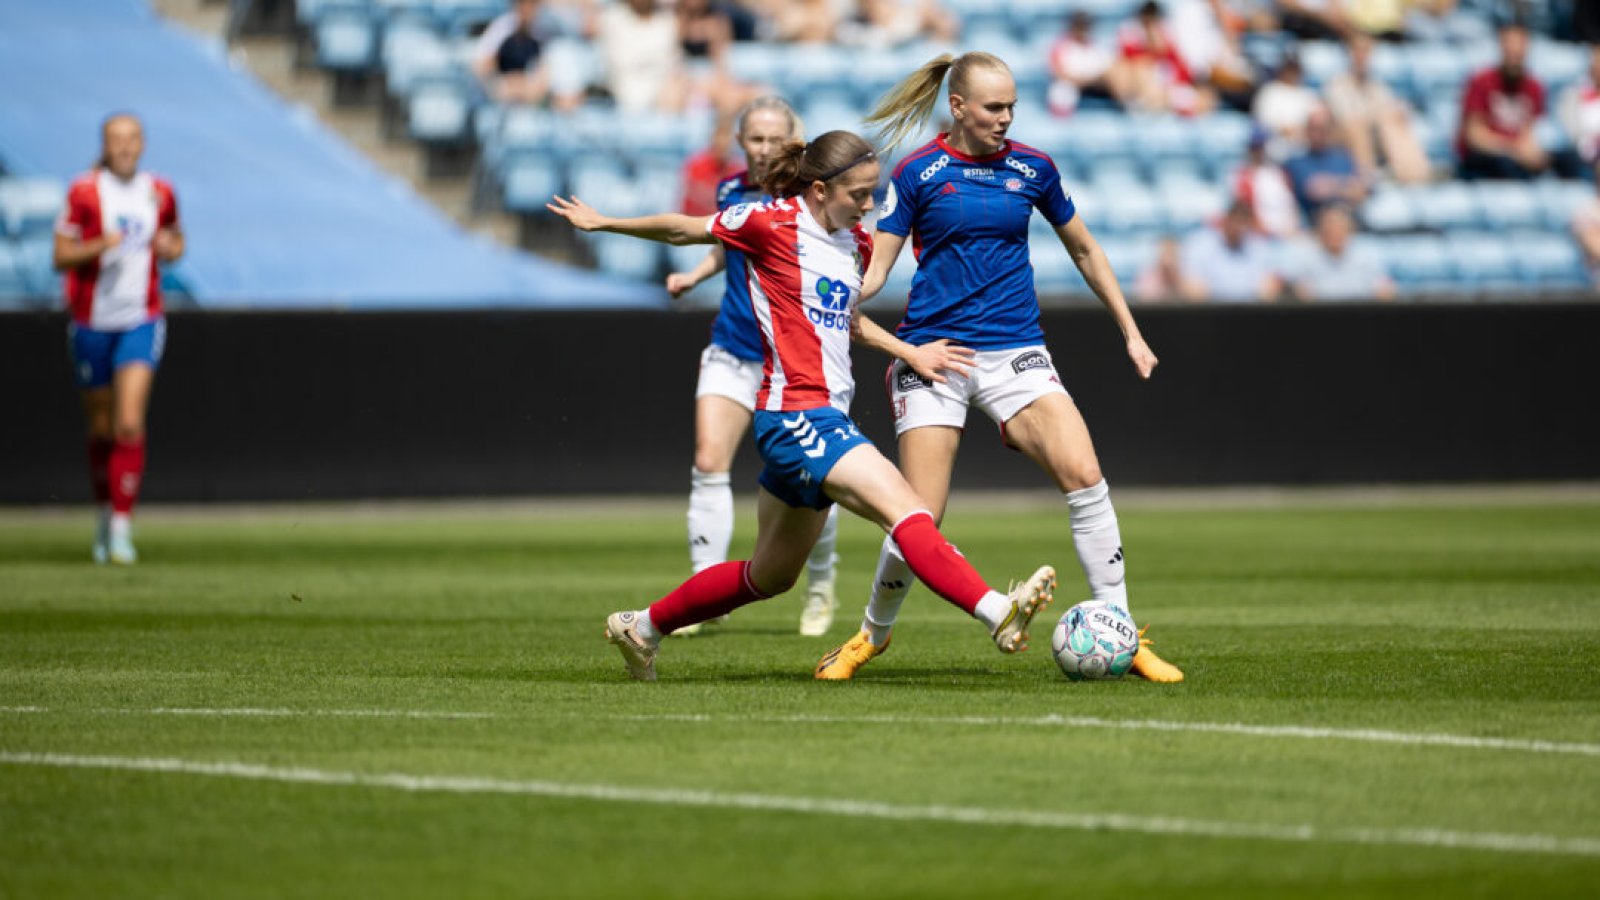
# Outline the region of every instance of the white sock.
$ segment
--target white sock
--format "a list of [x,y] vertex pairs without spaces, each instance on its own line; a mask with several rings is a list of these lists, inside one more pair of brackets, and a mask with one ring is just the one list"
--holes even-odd
[[830,509],[824,526],[807,560],[807,573],[808,583],[813,586],[833,581],[837,556],[835,552],[838,529],[838,507],[835,503]]
[[902,604],[916,580],[898,547],[891,536],[886,536],[881,548],[872,590],[862,626],[875,646],[882,646],[896,621]]
[[655,626],[650,617],[648,609],[636,612],[636,630],[640,637],[652,646],[659,645],[663,639],[663,635]]
[[979,602],[974,612],[975,617],[984,624],[992,634],[997,626],[1011,613],[1012,603],[1009,597],[996,591],[990,590]]
[[692,468],[692,485],[687,516],[689,548],[692,569],[694,573],[726,561],[734,525],[734,507],[730,476],[727,472],[711,473],[703,472]]
[[1092,599],[1109,601],[1127,613],[1128,603],[1122,545],[1117,518],[1111,503],[1107,483],[1103,479],[1095,485],[1064,494],[1069,506],[1074,545],[1090,589]]
[[109,520],[109,534],[114,539],[124,539],[131,538],[131,515],[124,513],[113,513]]

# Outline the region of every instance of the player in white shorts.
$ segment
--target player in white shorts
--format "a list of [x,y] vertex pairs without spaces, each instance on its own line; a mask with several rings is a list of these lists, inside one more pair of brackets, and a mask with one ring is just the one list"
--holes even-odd
[[[1104,253],[1081,220],[1050,156],[1007,137],[1018,93],[1007,65],[988,53],[936,57],[889,92],[867,121],[885,125],[887,151],[930,117],[948,72],[951,129],[909,154],[894,171],[876,229],[873,259],[863,284],[864,299],[878,293],[909,235],[914,237],[918,267],[903,320],[893,335],[863,317],[859,341],[897,358],[888,375],[899,441],[899,465],[914,488],[941,517],[969,407],[976,406],[1000,425],[1003,440],[1042,467],[1065,497],[1074,546],[1093,598],[1129,609],[1120,531],[1087,427],[1059,378],[1044,342],[1029,256],[1029,222],[1035,209],[1049,222],[1092,289],[1116,319],[1139,377],[1148,378],[1158,361],[1139,332]],[[884,542],[861,632],[818,663],[818,679],[845,680],[885,648],[912,578],[892,538]],[[1131,672],[1150,681],[1177,682],[1184,673],[1156,655],[1143,635]]]
[[[696,448],[687,521],[691,567],[697,573],[727,560],[734,524],[734,504],[729,473],[738,447],[750,427],[763,374],[763,347],[752,307],[745,253],[719,243],[691,272],[669,274],[666,287],[676,297],[726,267],[726,287],[709,346],[702,352],[696,396]],[[759,186],[769,160],[785,142],[804,139],[801,121],[787,102],[775,96],[763,96],[746,105],[735,122],[735,135],[746,157],[748,169],[728,177],[717,185],[718,210],[771,199]],[[836,607],[835,590],[837,510],[833,508],[806,564],[808,587],[799,628],[802,635],[821,636],[830,628]],[[682,636],[701,632],[702,622],[675,631]]]

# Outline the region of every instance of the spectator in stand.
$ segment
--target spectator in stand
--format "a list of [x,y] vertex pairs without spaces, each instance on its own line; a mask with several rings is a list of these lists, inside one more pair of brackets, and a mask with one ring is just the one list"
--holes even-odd
[[1600,160],[1600,46],[1592,46],[1590,50],[1590,70],[1587,78],[1569,88],[1564,95],[1560,104],[1560,118],[1580,160],[1584,165],[1586,174],[1592,174],[1594,165]]
[[1330,114],[1319,108],[1309,119],[1307,125],[1307,148],[1305,152],[1287,161],[1284,167],[1307,221],[1316,221],[1320,208],[1338,201],[1356,209],[1366,200],[1369,188],[1368,178],[1358,169],[1354,158],[1346,148],[1337,143]]
[[1170,21],[1170,30],[1179,52],[1197,82],[1208,86],[1240,108],[1247,108],[1256,86],[1256,73],[1242,51],[1238,35],[1248,27],[1246,19],[1231,9],[1221,0],[1174,0]]
[[597,37],[599,26],[599,12],[596,0],[546,0],[539,14],[537,26],[540,33],[551,38],[563,37],[591,41]]
[[1282,27],[1297,37],[1310,40],[1341,40],[1348,36],[1353,28],[1348,11],[1349,0],[1276,0]]
[[1468,81],[1463,95],[1461,120],[1457,138],[1460,177],[1467,179],[1531,179],[1549,167],[1552,160],[1536,139],[1534,126],[1545,110],[1545,93],[1542,85],[1525,68],[1530,35],[1525,25],[1514,21],[1501,26],[1498,35],[1501,63],[1476,74]]
[[717,194],[720,183],[745,168],[732,154],[733,140],[732,116],[725,109],[717,116],[709,144],[705,149],[691,156],[684,165],[683,174],[684,187],[681,211],[684,215],[695,216],[712,215],[719,211]]
[[1399,183],[1414,184],[1429,180],[1431,172],[1427,158],[1416,135],[1409,107],[1394,95],[1384,83],[1371,75],[1370,62],[1374,45],[1373,39],[1365,34],[1355,34],[1347,43],[1350,66],[1324,87],[1327,105],[1361,171],[1371,178],[1380,172],[1380,156],[1390,175]]
[[1393,42],[1404,41],[1406,37],[1406,19],[1408,7],[1416,4],[1417,0],[1349,0],[1347,10],[1349,25],[1348,38],[1367,36]]
[[1265,154],[1270,135],[1258,125],[1253,130],[1249,140],[1247,159],[1234,175],[1232,190],[1235,197],[1251,209],[1253,228],[1257,233],[1273,239],[1285,239],[1299,234],[1301,230],[1301,210],[1289,178],[1284,169]]
[[541,3],[537,0],[513,0],[510,10],[490,22],[478,39],[474,53],[473,70],[488,95],[497,102],[519,104],[540,104],[550,99],[552,107],[565,111],[575,109],[583,100],[582,87],[562,85],[562,90],[554,90],[540,25]]
[[1139,9],[1135,18],[1122,24],[1118,33],[1120,55],[1127,68],[1127,84],[1119,100],[1130,109],[1149,112],[1173,112],[1183,115],[1205,114],[1216,107],[1216,98],[1214,92],[1198,85],[1165,25],[1162,7],[1156,0],[1146,0]]
[[[1583,253],[1592,284],[1596,291],[1600,291],[1600,197],[1597,197],[1575,211],[1571,223],[1571,229],[1574,237]],[[1595,172],[1597,186],[1600,186],[1600,171]]]
[[683,109],[687,87],[678,19],[674,12],[655,0],[627,0],[606,6],[601,15],[599,39],[601,54],[607,73],[607,86],[620,113],[627,114],[656,111],[677,112]]
[[796,43],[830,43],[834,41],[843,18],[841,11],[833,0],[790,0],[790,2],[775,2],[767,4],[768,20],[771,24],[772,36],[777,40]]
[[1210,301],[1227,302],[1274,301],[1281,290],[1281,285],[1274,272],[1273,252],[1267,241],[1252,232],[1253,214],[1247,205],[1237,200],[1228,208],[1217,227],[1197,230],[1184,241],[1180,256],[1184,298],[1193,302]]
[[1274,136],[1268,147],[1269,155],[1276,159],[1284,159],[1306,145],[1306,124],[1314,110],[1322,109],[1322,102],[1317,92],[1304,84],[1302,65],[1297,55],[1291,53],[1285,57],[1274,77],[1257,92],[1251,110],[1253,118]]
[[959,39],[961,29],[959,20],[935,0],[857,0],[857,15],[863,27],[859,43],[872,47],[893,47],[920,40],[949,44]]
[[1342,204],[1332,203],[1323,207],[1316,217],[1316,239],[1296,248],[1285,268],[1289,295],[1301,301],[1326,300],[1373,300],[1388,301],[1394,299],[1396,288],[1381,257],[1371,245],[1351,240],[1356,224],[1350,209]]
[[1405,30],[1407,37],[1418,41],[1431,42],[1447,41],[1465,36],[1458,33],[1455,22],[1456,0],[1410,0],[1405,17]]
[[[679,41],[684,56],[690,96],[705,98],[714,109],[723,110],[739,107],[752,93],[730,74],[727,64],[727,51],[733,40],[733,24],[725,4],[719,0],[680,0],[677,6]],[[701,214],[708,215],[716,211],[714,207]]]
[[1107,48],[1096,43],[1092,35],[1093,19],[1080,9],[1069,16],[1066,30],[1050,48],[1049,67],[1052,79],[1047,95],[1048,108],[1057,116],[1070,116],[1085,96],[1110,100],[1126,93],[1126,69]]
[[1134,287],[1135,298],[1144,302],[1160,302],[1180,300],[1185,297],[1185,278],[1182,267],[1180,243],[1176,237],[1168,235],[1162,237],[1157,247],[1156,254],[1147,267],[1138,274]]

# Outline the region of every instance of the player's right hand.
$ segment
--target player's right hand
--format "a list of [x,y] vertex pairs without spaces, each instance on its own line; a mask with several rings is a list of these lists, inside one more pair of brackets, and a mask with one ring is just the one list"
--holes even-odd
[[666,288],[671,296],[676,299],[697,285],[695,279],[689,274],[673,272],[666,277]]
[[940,339],[931,343],[919,346],[905,356],[905,362],[922,377],[936,383],[947,382],[944,371],[960,375],[967,375],[976,363],[976,351],[968,347],[952,344],[949,339]]

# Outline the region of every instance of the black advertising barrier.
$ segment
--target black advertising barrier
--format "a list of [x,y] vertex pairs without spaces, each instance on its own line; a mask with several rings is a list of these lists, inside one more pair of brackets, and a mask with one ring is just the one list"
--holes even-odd
[[[692,407],[698,355],[707,340],[710,315],[698,313],[556,313],[478,311],[451,313],[174,313],[152,408],[145,498],[154,501],[220,501],[602,493],[685,492],[692,456]],[[1142,328],[1162,362],[1152,382],[1136,379],[1110,317],[1097,308],[1051,310],[1043,322],[1059,371],[1086,415],[1108,478],[1116,485],[1281,484],[1583,479],[1600,478],[1599,303],[1568,304],[1137,308]],[[82,427],[66,361],[63,316],[25,313],[0,315],[0,381],[6,396],[0,435],[0,503],[85,502]],[[955,476],[959,487],[1039,488],[1045,481],[1027,460],[1001,447],[993,427],[975,411]],[[883,388],[884,359],[858,351],[856,416],[869,436],[892,454],[892,429]],[[734,484],[752,490],[758,459],[749,445],[740,452]]]

